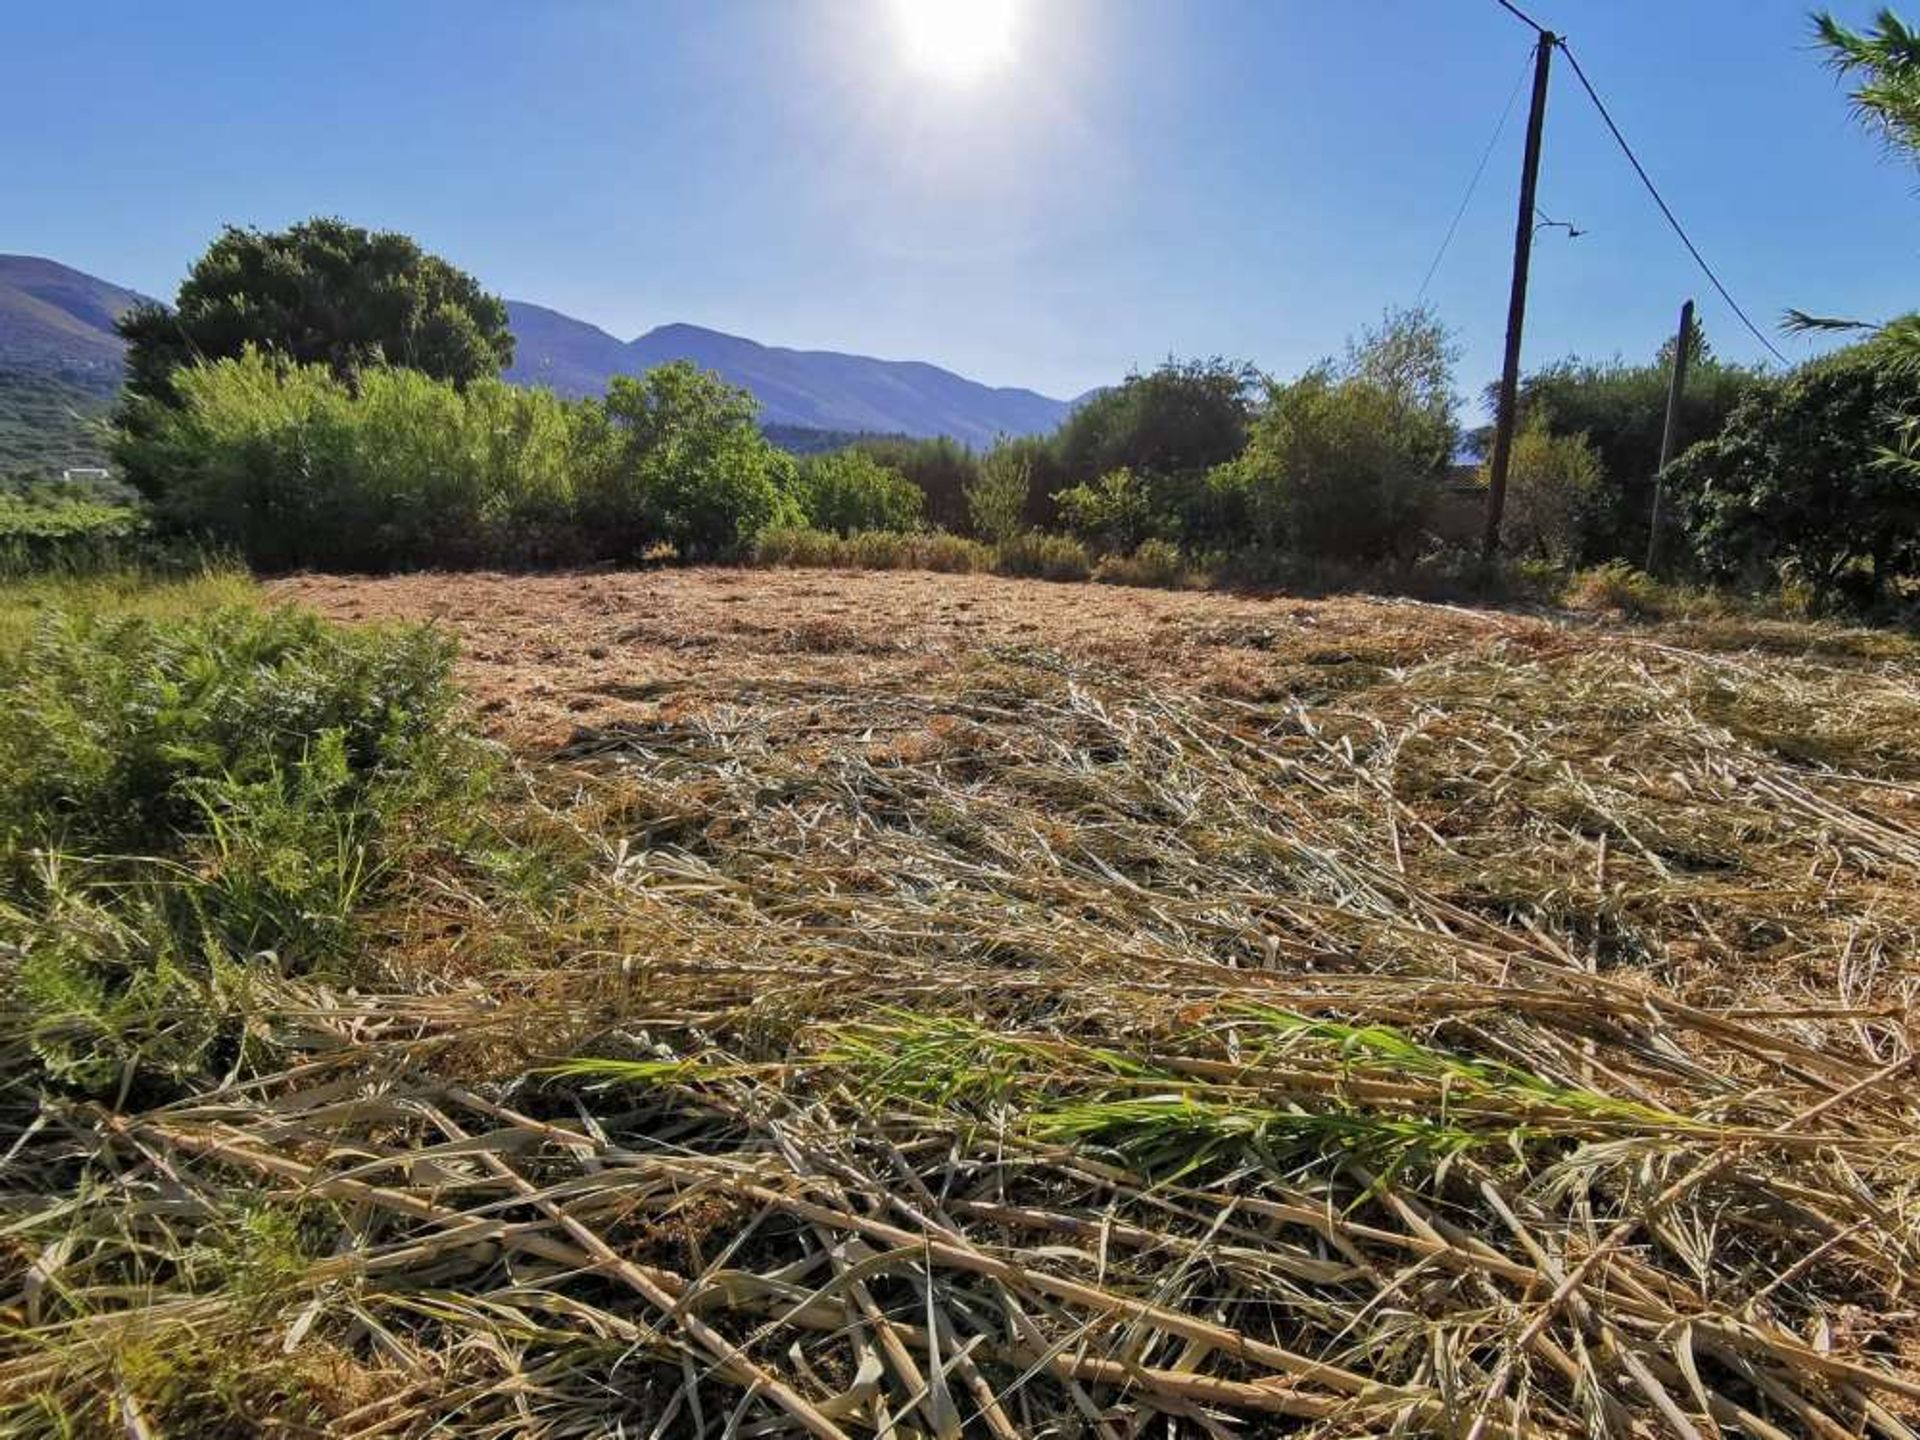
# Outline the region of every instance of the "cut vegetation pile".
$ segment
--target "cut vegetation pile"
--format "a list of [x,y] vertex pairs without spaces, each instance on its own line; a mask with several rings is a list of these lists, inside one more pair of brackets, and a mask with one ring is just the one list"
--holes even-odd
[[[351,942],[305,964],[257,953],[221,992],[243,1040],[165,1096],[142,1090],[137,1056],[109,1086],[75,1086],[14,1045],[0,1141],[0,1420],[27,1433],[600,1435],[1894,1435],[1920,1424],[1920,1126],[1910,1020],[1920,928],[1920,661],[1908,642],[1841,632],[1579,629],[1381,605],[1374,652],[1301,649],[1315,610],[1188,637],[1239,657],[1204,685],[1151,678],[1094,648],[1042,649],[1002,631],[926,667],[868,661],[842,629],[754,673],[689,678],[503,780],[486,821],[363,886]],[[13,967],[74,938],[36,910],[14,932]],[[1066,612],[1081,592],[1034,585]]]

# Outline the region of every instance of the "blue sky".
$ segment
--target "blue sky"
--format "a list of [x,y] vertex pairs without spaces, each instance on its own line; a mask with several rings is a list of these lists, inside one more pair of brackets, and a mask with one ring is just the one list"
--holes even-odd
[[[1024,0],[1007,65],[964,84],[905,64],[892,0],[341,0],[325,4],[90,2],[13,5],[0,49],[0,250],[43,254],[163,297],[223,221],[278,226],[317,212],[409,231],[507,296],[553,305],[626,337],[665,321],[692,321],[774,343],[929,359],[985,380],[1070,395],[1168,355],[1228,355],[1286,374],[1333,350],[1390,304],[1411,302],[1526,60],[1531,36],[1489,0]],[[1783,307],[1878,316],[1919,305],[1920,177],[1885,158],[1851,123],[1842,93],[1807,47],[1806,6],[1796,0],[1533,0],[1528,9],[1568,37],[1642,157],[1735,295],[1770,333]],[[1761,353],[1691,267],[1562,65],[1550,107],[1540,207],[1590,232],[1573,242],[1547,231],[1538,246],[1526,357],[1652,353],[1689,294],[1723,355]],[[1427,297],[1462,338],[1461,388],[1473,392],[1497,370],[1524,96]]]

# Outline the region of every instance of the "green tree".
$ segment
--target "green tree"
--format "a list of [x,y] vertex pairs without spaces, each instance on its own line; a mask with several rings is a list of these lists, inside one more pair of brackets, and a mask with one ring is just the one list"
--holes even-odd
[[1254,423],[1243,456],[1215,470],[1211,484],[1242,508],[1251,538],[1264,549],[1289,549],[1300,556],[1367,563],[1409,557],[1420,537],[1457,442],[1450,374],[1455,349],[1446,331],[1425,310],[1395,312],[1349,347],[1342,362],[1326,361],[1291,383],[1269,383],[1266,402]]
[[[1209,471],[1239,455],[1245,448],[1259,376],[1251,367],[1218,358],[1167,362],[1149,373],[1137,374],[1086,399],[1059,428],[1036,467],[1039,494],[1047,497],[1095,483],[1122,469],[1132,473],[1154,516],[1153,529],[1177,537],[1197,547],[1234,538],[1205,479]],[[1035,518],[1050,522],[1055,516],[1043,513]]]
[[863,450],[849,449],[804,458],[798,465],[798,497],[810,526],[844,535],[873,530],[906,531],[919,527],[927,504],[923,492],[898,472],[880,463]]
[[925,495],[926,517],[934,526],[958,532],[967,529],[971,519],[965,494],[980,474],[980,460],[971,450],[949,437],[912,438],[904,436],[866,437],[856,442],[853,448],[902,475]]
[[278,232],[228,226],[196,262],[171,308],[152,304],[134,307],[118,323],[127,344],[127,384],[134,395],[173,400],[173,374],[184,365],[239,356],[249,347],[299,363],[323,364],[343,378],[368,365],[407,367],[459,385],[496,374],[512,361],[513,341],[504,304],[466,274],[398,232],[372,232],[333,218],[314,218]]
[[1841,76],[1858,81],[1850,96],[1860,121],[1881,136],[1892,149],[1911,158],[1920,157],[1920,33],[1907,25],[1891,8],[1881,8],[1871,29],[1859,32],[1839,22],[1830,12],[1820,11],[1813,16],[1815,42],[1825,52],[1829,65]]
[[985,538],[996,543],[1004,543],[1026,528],[1026,515],[1032,488],[1033,467],[1030,459],[1016,446],[1003,442],[989,452],[981,463],[978,476],[967,490],[965,496],[973,528]]
[[1238,455],[1246,443],[1251,393],[1258,376],[1249,367],[1218,359],[1166,362],[1150,373],[1129,375],[1120,385],[1101,390],[1082,403],[1060,427],[1052,446],[1065,480],[1074,483],[1090,482],[1122,468],[1157,476],[1203,472]]
[[1688,530],[1703,567],[1716,579],[1764,585],[1783,575],[1807,586],[1816,609],[1829,609],[1845,597],[1865,606],[1888,599],[1899,582],[1920,574],[1920,472],[1896,460],[1907,416],[1920,412],[1920,378],[1912,368],[1889,362],[1881,342],[1867,342],[1812,363],[1779,382],[1758,387],[1742,401],[1719,436],[1686,452],[1670,469],[1669,480],[1688,517]]
[[1130,554],[1151,535],[1154,522],[1152,500],[1145,485],[1133,471],[1123,468],[1111,472],[1090,483],[1085,482],[1057,493],[1054,497],[1067,530],[1098,554]]
[[603,405],[608,458],[592,468],[581,506],[589,525],[606,531],[617,558],[637,558],[650,543],[664,542],[690,560],[728,558],[742,551],[767,527],[802,523],[795,461],[771,445],[756,426],[757,403],[750,393],[684,361],[657,367],[641,377],[615,376]]

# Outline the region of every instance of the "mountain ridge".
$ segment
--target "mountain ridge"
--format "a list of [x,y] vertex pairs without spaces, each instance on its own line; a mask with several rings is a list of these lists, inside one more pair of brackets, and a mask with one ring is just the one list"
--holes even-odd
[[689,360],[752,392],[761,405],[761,423],[814,429],[950,437],[974,445],[990,444],[997,436],[1045,433],[1058,426],[1074,405],[1022,387],[989,386],[924,360],[891,360],[839,351],[776,346],[686,322],[666,322],[624,343],[602,328],[534,302],[508,301],[509,319],[516,336],[516,357],[506,376],[521,383],[547,384],[563,395],[598,394],[615,374],[640,374],[655,364]]

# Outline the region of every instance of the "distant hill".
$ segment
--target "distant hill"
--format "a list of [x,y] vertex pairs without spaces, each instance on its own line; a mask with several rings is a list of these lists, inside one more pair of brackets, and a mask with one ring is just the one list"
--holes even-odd
[[51,260],[31,256],[0,255],[0,369],[68,372],[98,370],[117,388],[124,346],[113,327],[118,316],[143,296]]
[[516,337],[516,360],[507,377],[522,383],[543,384],[567,395],[599,394],[614,374],[638,374],[666,361],[689,360],[752,392],[761,403],[761,422],[769,427],[918,436],[946,435],[973,446],[988,446],[997,436],[1051,432],[1071,410],[1071,404],[1024,389],[990,387],[925,362],[885,360],[831,351],[805,351],[776,347],[688,324],[665,324],[625,344],[597,327],[545,307],[510,300],[509,318]]
[[121,383],[123,344],[112,326],[117,316],[143,296],[49,259],[0,254],[0,475],[23,473],[47,475],[69,468],[104,464],[104,439],[99,425]]

